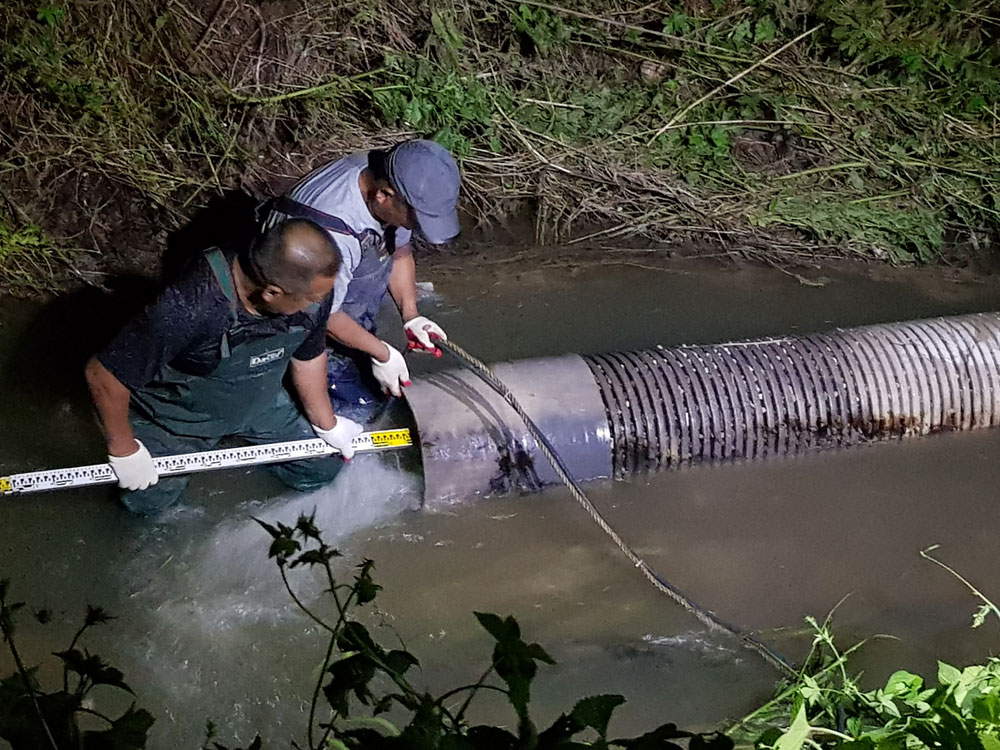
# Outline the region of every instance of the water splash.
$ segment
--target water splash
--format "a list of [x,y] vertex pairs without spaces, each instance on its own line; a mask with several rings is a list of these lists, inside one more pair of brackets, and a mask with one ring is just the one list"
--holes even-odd
[[[360,456],[346,467],[333,485],[310,493],[294,493],[263,506],[243,507],[239,515],[220,526],[207,542],[194,571],[204,594],[229,595],[261,611],[274,608],[284,609],[288,602],[274,562],[266,557],[268,536],[252,517],[273,524],[279,522],[292,526],[301,515],[313,516],[315,524],[321,529],[328,544],[336,547],[355,532],[395,517],[419,503],[419,489],[415,477],[384,466],[373,456]],[[309,587],[308,571],[297,569],[288,573],[299,587]],[[246,609],[234,602],[232,613],[242,613]]]
[[[132,595],[144,621],[135,629],[144,634],[135,645],[136,683],[157,685],[165,707],[159,715],[164,719],[156,735],[180,746],[179,733],[198,731],[209,712],[229,731],[279,730],[280,725],[299,726],[297,718],[304,709],[300,697],[308,694],[321,634],[294,606],[282,584],[276,564],[266,556],[270,538],[251,517],[292,526],[301,514],[311,515],[331,546],[350,544],[350,536],[362,529],[392,522],[419,502],[419,479],[382,463],[377,456],[360,456],[350,463],[331,486],[309,493],[288,493],[267,502],[244,502],[212,529],[202,517],[150,533],[151,543],[125,572],[128,581],[150,581]],[[307,569],[291,570],[295,589],[303,599],[320,607],[321,581]],[[356,562],[347,548],[343,562],[344,578]],[[185,737],[193,747],[200,737]]]
[[641,639],[643,644],[648,644],[646,650],[662,648],[689,650],[717,660],[725,660],[738,653],[736,649],[719,641],[712,633],[687,632],[674,635],[660,636],[646,633]]

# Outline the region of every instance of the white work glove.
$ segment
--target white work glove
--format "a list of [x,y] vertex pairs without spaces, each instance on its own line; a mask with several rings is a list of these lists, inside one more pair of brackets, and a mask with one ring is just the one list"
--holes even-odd
[[410,386],[410,377],[407,365],[401,353],[396,349],[383,341],[390,355],[386,362],[381,362],[373,357],[372,362],[373,375],[382,387],[394,396],[401,397],[401,386]]
[[120,487],[127,490],[144,490],[158,482],[158,472],[152,457],[148,450],[140,441],[135,440],[139,447],[134,453],[124,456],[108,455],[108,461],[117,478]]
[[334,427],[328,430],[324,430],[312,424],[315,434],[333,448],[339,451],[344,460],[349,460],[356,454],[352,445],[352,440],[363,432],[363,426],[345,417],[338,416]]
[[442,350],[434,345],[433,340],[438,339],[447,341],[447,336],[441,327],[429,319],[423,316],[417,316],[404,323],[403,328],[408,340],[408,349],[426,351],[434,354],[438,358],[443,355]]

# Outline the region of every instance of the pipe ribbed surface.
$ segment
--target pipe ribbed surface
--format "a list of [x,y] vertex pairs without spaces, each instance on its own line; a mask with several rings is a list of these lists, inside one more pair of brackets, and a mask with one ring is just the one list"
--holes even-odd
[[989,313],[837,330],[829,333],[705,346],[695,346],[584,356],[601,393],[611,434],[613,472],[617,476],[653,471],[708,460],[729,460],[793,454],[833,445],[844,445],[956,429],[995,426],[1000,418],[1000,313]]

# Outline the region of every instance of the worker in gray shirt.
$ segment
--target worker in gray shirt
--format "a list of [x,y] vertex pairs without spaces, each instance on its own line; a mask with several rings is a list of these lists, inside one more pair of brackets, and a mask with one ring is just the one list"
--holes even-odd
[[382,392],[401,395],[401,387],[409,384],[409,371],[400,351],[375,336],[375,316],[388,292],[399,310],[409,348],[441,354],[433,339],[447,340],[444,330],[417,310],[416,275],[410,234],[417,230],[431,245],[443,244],[460,233],[456,207],[460,185],[458,167],[449,152],[437,143],[420,139],[401,142],[387,151],[375,150],[355,153],[313,171],[273,203],[265,227],[290,216],[310,219],[325,228],[340,250],[343,261],[335,283],[332,311],[327,324],[330,348],[328,364],[329,393],[336,412],[364,422],[374,418],[383,402]]

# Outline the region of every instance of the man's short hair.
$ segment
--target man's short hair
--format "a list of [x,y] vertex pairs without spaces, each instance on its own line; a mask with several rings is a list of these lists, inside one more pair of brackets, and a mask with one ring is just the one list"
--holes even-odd
[[332,278],[337,274],[341,261],[340,253],[327,232],[315,222],[307,219],[293,218],[278,223],[266,230],[239,254],[240,266],[250,279],[259,286],[275,285],[289,293],[303,293],[308,291],[316,277]]

